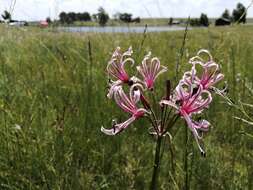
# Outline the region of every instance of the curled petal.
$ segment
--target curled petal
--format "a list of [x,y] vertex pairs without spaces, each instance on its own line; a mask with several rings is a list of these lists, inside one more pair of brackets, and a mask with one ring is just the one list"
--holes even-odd
[[116,80],[118,81],[112,82],[112,84],[110,84],[110,88],[108,93],[107,96],[110,100],[113,96],[115,91],[116,92],[119,88],[119,87],[122,83],[122,81],[120,80]]
[[153,79],[155,79],[161,74],[167,71],[168,70],[167,67],[163,66],[161,66],[160,69],[156,74],[155,78]]
[[208,106],[211,102],[212,101],[212,97],[210,92],[206,90],[205,90],[201,92],[202,96],[205,92],[207,94],[207,98],[205,99],[200,98],[202,99],[200,99],[196,102],[195,103],[190,110],[190,112],[198,112],[202,110],[207,107],[208,107]]
[[190,94],[190,98],[188,98],[188,99],[184,105],[185,106],[189,107],[197,103],[199,103],[199,101],[198,100],[202,97],[199,97],[203,94],[203,90],[202,92],[203,89],[202,86],[195,86],[195,88],[193,84],[191,90]]
[[133,53],[132,47],[130,46],[127,51],[122,54],[122,58],[124,58],[126,56],[131,56]]
[[182,81],[181,80],[176,88],[177,98],[177,99],[183,101],[185,101],[189,99],[191,95],[191,94],[192,93],[188,92],[190,87],[192,86],[188,86],[186,83],[187,86],[185,87],[188,89],[186,89],[182,86],[185,86],[185,83]]
[[191,71],[188,71],[184,73],[183,77],[183,81],[188,85],[190,85],[194,83],[199,80],[196,74],[197,72],[195,66],[196,65],[193,65]]
[[137,66],[137,69],[138,71],[142,76],[144,80],[146,88],[152,90],[154,86],[154,83],[157,77],[161,74],[167,71],[167,68],[163,66],[161,66],[159,59],[156,57],[155,57],[151,59],[151,52],[149,52],[144,58],[142,62],[141,66]]
[[125,111],[131,114],[133,114],[136,110],[137,109],[134,102],[131,101],[124,92],[121,86],[120,86],[116,92],[114,93],[114,97],[115,101],[119,107],[120,107]]
[[131,66],[135,65],[134,64],[134,59],[130,57],[128,58],[127,58],[123,61],[121,63],[121,67],[124,68],[125,63],[131,63]]
[[210,82],[209,87],[213,86],[214,85],[223,79],[224,79],[224,74],[219,73],[216,77],[215,75],[215,78]]
[[114,125],[111,129],[106,129],[103,127],[101,127],[101,132],[105,133],[107,135],[111,135],[109,136],[115,135],[121,132],[125,129],[133,122],[136,120],[136,117],[133,116],[129,118],[129,119],[122,123]]
[[143,89],[142,85],[137,83],[131,86],[129,94],[129,97],[126,95],[121,85],[114,88],[113,92],[115,101],[119,107],[120,107],[126,112],[130,113],[132,115],[136,115],[136,113],[138,117],[142,116],[144,113],[141,115],[138,108],[136,104],[140,99],[141,94]]
[[205,155],[205,151],[204,150],[200,145],[199,141],[201,138],[198,133],[197,128],[194,127],[196,127],[194,123],[191,119],[189,115],[185,113],[183,113],[183,116],[186,121],[188,128],[191,130],[197,144],[199,149],[203,155],[204,153]]
[[204,53],[205,55],[206,53],[209,57],[209,60],[213,60],[213,58],[209,51],[205,49],[202,49],[198,51],[197,55],[199,56]]
[[204,60],[200,57],[199,56],[196,56],[192,57],[189,61],[190,64],[194,65],[198,64],[203,65]]
[[120,50],[120,47],[117,47],[112,56],[110,61],[108,62],[107,66],[107,70],[108,74],[115,78],[120,80],[125,83],[126,83],[130,80],[129,79],[128,75],[124,68],[125,63],[131,63],[132,65],[134,64],[134,60],[130,57],[132,54],[132,48],[130,47],[127,51],[122,54]]
[[200,55],[203,54],[204,54],[208,55],[209,59],[209,61],[213,62],[211,61],[213,60],[212,56],[208,50],[202,49],[199,51],[198,50],[197,56],[192,57],[189,61],[189,63],[193,64],[194,65],[198,64],[202,66],[203,66],[207,65],[205,61],[204,62],[204,58],[203,60]]
[[161,107],[162,105],[166,105],[174,108],[178,110],[179,109],[177,105],[173,102],[170,100],[164,100],[160,101],[160,103]]
[[193,122],[194,127],[193,125],[193,127],[201,131],[208,131],[209,129],[210,123],[206,120],[202,120],[200,121],[196,122],[198,121]]
[[116,57],[120,56],[121,53],[120,52],[121,48],[119,47],[117,47],[112,55],[112,58],[116,58]]

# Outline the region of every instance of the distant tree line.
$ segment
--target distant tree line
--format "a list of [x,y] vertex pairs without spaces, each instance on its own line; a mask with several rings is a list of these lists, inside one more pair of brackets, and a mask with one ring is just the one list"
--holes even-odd
[[91,15],[87,12],[79,13],[71,12],[67,13],[65,12],[61,12],[59,15],[59,21],[63,24],[71,24],[75,22],[76,21],[84,21],[84,22],[93,20],[96,21],[102,26],[106,25],[109,19],[109,16],[103,7],[99,7],[98,12],[98,13]]
[[[236,7],[232,12],[232,15],[230,15],[230,13],[228,9],[224,9],[226,10],[222,13],[221,17],[216,20],[215,23],[216,26],[223,25],[228,25],[232,23],[232,22],[237,23],[246,23],[246,11],[247,11],[245,7],[242,3],[238,3]],[[198,18],[190,19],[190,20],[189,24],[192,26],[205,26],[205,27],[209,26],[210,23],[208,18],[206,14],[202,13],[201,12],[200,18]],[[171,18],[170,21],[171,22],[172,22]]]
[[190,19],[189,24],[192,26],[203,26],[208,27],[210,23],[209,24],[209,20],[206,14],[202,13],[201,12],[200,18]]
[[67,13],[65,12],[61,12],[59,15],[60,22],[63,23],[70,24],[76,21],[91,21],[91,17],[89,13],[87,12],[79,13],[71,12]]
[[[59,15],[59,21],[63,24],[71,24],[75,22],[76,21],[89,21],[93,20],[97,22],[102,26],[106,25],[106,24],[109,20],[109,16],[108,14],[103,7],[99,7],[98,12],[98,13],[90,15],[88,12],[78,13],[71,12],[67,13],[65,12],[61,12]],[[113,16],[115,20],[119,20],[123,22],[128,23],[134,22],[139,23],[140,21],[140,17],[132,18],[132,14],[128,13],[117,13]]]

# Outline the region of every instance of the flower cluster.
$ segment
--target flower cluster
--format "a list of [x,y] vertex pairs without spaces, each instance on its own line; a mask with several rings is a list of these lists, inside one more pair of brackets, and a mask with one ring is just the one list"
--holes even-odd
[[[114,123],[112,129],[106,129],[102,127],[101,131],[108,135],[115,135],[121,132],[136,120],[142,117],[147,116],[152,124],[153,130],[152,134],[159,136],[163,136],[168,133],[170,128],[175,124],[178,118],[183,118],[194,137],[201,152],[204,153],[203,147],[201,147],[199,142],[202,138],[202,132],[208,131],[210,124],[207,120],[195,119],[197,114],[201,114],[204,109],[208,108],[212,100],[211,92],[216,91],[215,84],[224,78],[224,75],[220,73],[220,69],[218,64],[214,62],[213,58],[207,50],[200,50],[195,57],[191,58],[189,62],[191,65],[191,70],[184,73],[183,77],[179,82],[174,91],[170,94],[170,89],[167,89],[167,93],[159,103],[161,110],[160,118],[158,118],[146,94],[150,92],[153,96],[155,81],[159,75],[167,71],[167,68],[161,65],[159,59],[156,57],[152,57],[150,52],[145,56],[141,64],[136,68],[141,77],[141,79],[136,76],[130,78],[124,67],[126,62],[127,63],[135,64],[131,56],[133,52],[131,46],[126,52],[122,53],[119,47],[113,53],[112,57],[107,66],[107,71],[110,79],[108,98],[113,98],[118,106],[124,111],[132,115],[129,119],[122,123]],[[129,87],[129,95],[125,94],[124,86]],[[208,61],[201,57],[202,53],[208,56]],[[167,113],[167,109],[170,109],[169,114]],[[171,112],[175,115],[170,116]],[[153,102],[156,104],[159,102]]]

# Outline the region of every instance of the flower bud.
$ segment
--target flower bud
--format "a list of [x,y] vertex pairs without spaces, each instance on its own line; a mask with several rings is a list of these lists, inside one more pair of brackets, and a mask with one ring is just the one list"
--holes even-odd
[[151,108],[149,103],[145,97],[141,94],[140,97],[140,99],[145,109],[150,109]]
[[166,80],[166,95],[165,99],[168,100],[170,99],[171,89],[171,84],[170,80]]

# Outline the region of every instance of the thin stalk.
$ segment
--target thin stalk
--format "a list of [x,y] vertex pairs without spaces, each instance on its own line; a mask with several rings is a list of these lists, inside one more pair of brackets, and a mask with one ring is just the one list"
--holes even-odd
[[92,73],[93,60],[92,53],[92,48],[90,39],[88,39],[88,44],[87,44],[89,60],[89,64],[87,64],[87,77],[88,75],[86,83],[87,87],[87,94],[86,101],[87,99],[86,107],[85,124],[86,129],[89,123],[91,107],[90,102],[90,96],[92,93],[92,80],[93,82],[92,76],[93,78]]
[[[235,49],[233,45],[231,48],[231,53],[230,57],[231,55],[232,69],[232,91],[233,89],[232,94],[233,100],[237,101],[236,94],[237,87],[236,84],[236,80],[235,75],[236,77],[236,73],[235,62],[236,64],[234,53],[235,55]],[[235,166],[237,151],[233,151],[234,156],[232,158],[232,178],[234,181],[235,175]],[[230,139],[232,143],[234,141],[235,127],[235,120],[233,119],[231,123],[231,129],[232,127],[231,131],[232,133],[231,137],[233,138]],[[232,110],[232,114],[234,117],[235,113],[235,109]]]
[[157,189],[158,179],[159,170],[160,162],[160,154],[161,148],[162,136],[158,136],[157,138],[156,145],[155,160],[154,161],[153,172],[152,179],[151,183],[150,190],[155,190]]
[[195,159],[194,158],[195,154],[193,149],[193,145],[192,142],[193,138],[190,139],[190,144],[191,152],[193,153],[191,157],[191,161],[189,169],[190,171],[189,170],[188,182],[189,190],[191,186],[191,182],[193,167],[195,163],[194,164]]
[[184,168],[185,176],[184,180],[185,178],[184,185],[184,190],[188,190],[189,189],[189,185],[188,178],[189,177],[188,170],[188,129],[186,125],[185,127],[185,140],[184,138],[185,142],[185,146],[184,159]]
[[147,32],[147,25],[146,23],[143,33],[143,37],[140,43],[140,45],[138,51],[139,56],[142,49],[147,35],[146,36]]
[[186,40],[188,30],[189,20],[190,22],[190,17],[188,17],[187,23],[185,29],[183,39],[181,48],[179,54],[176,65],[175,73],[176,71],[176,77],[175,75],[176,80],[178,80],[178,76],[180,69],[180,64],[181,64],[184,52],[184,51]]
[[158,102],[154,92],[153,90],[151,93],[153,101],[154,106],[154,110],[157,114],[159,107],[159,103],[157,106],[156,102]]
[[158,135],[159,133],[159,131],[157,127],[156,128],[156,123],[154,123],[153,119],[151,117],[147,117],[151,123],[155,130]]
[[151,120],[153,122],[150,122],[154,125],[153,126],[155,129],[157,133],[158,136],[159,134],[159,124],[157,118],[153,109],[150,109],[151,115],[153,118],[155,122],[155,124],[152,120],[152,117]]
[[162,134],[163,136],[169,129],[169,128],[173,127],[176,122],[180,116],[179,114],[175,115],[171,118],[171,119],[169,123],[168,122],[167,127]]
[[171,172],[174,177],[175,171],[175,166],[174,168],[175,164],[174,159],[174,154],[172,142],[171,138],[169,136],[168,140],[169,138],[169,147],[168,145],[171,157],[171,161],[170,159],[171,165]]

